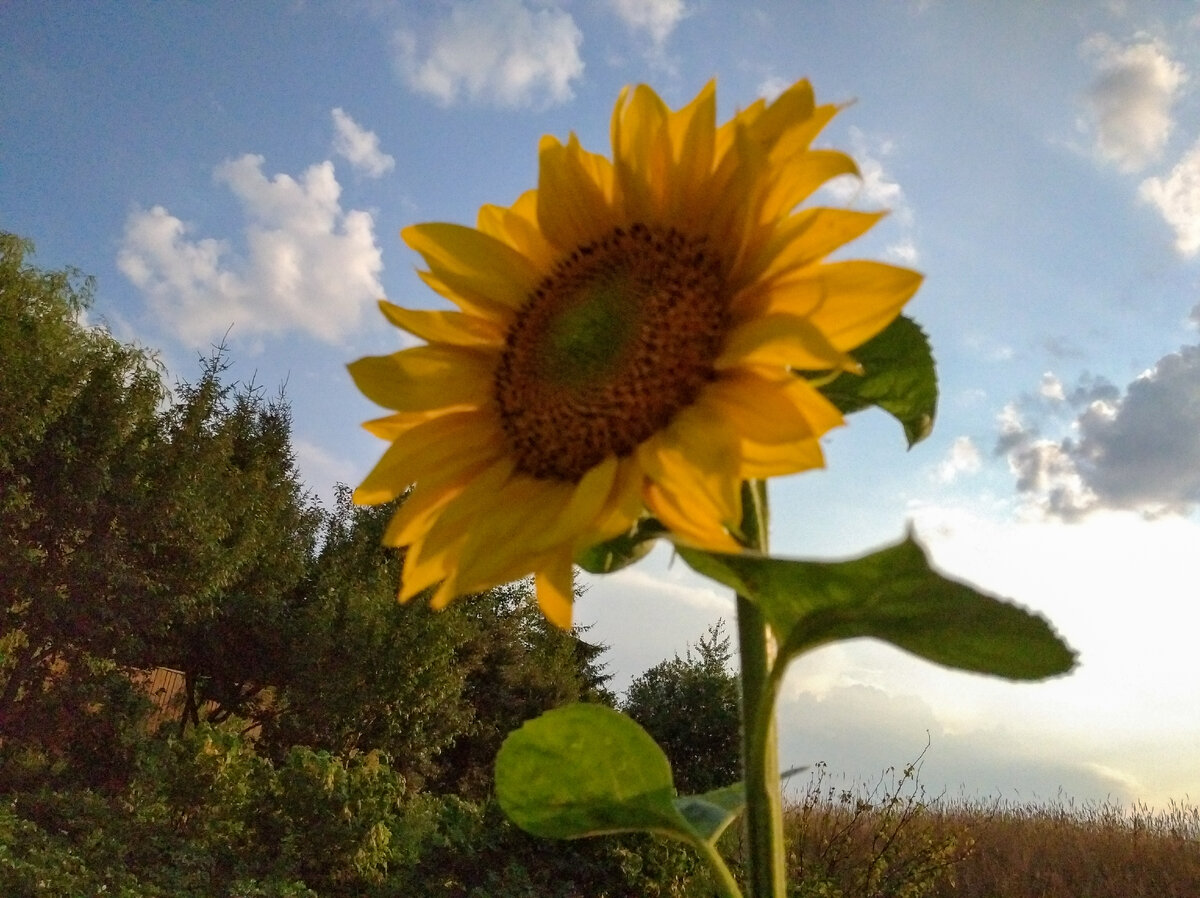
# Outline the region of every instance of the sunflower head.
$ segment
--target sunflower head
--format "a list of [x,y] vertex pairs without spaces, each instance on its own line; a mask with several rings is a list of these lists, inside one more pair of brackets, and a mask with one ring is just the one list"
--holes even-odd
[[384,536],[388,544],[409,547],[399,596],[404,600],[432,587],[434,606],[532,573],[543,612],[558,626],[571,626],[572,561],[581,550],[624,533],[644,514],[656,517],[678,540],[717,551],[739,551],[740,483],[822,466],[821,435],[843,421],[839,412],[797,371],[858,371],[851,351],[891,323],[921,282],[916,272],[872,261],[827,261],[827,255],[872,227],[881,214],[802,205],[824,181],[858,171],[848,155],[810,146],[837,108],[815,105],[809,84],[802,80],[769,104],[760,100],[718,127],[713,83],[684,108],[673,112],[645,85],[622,92],[612,116],[612,158],[586,152],[572,134],[565,144],[548,135],[540,143],[538,185],[508,207],[483,206],[475,227],[428,223],[404,229],[403,239],[424,258],[423,280],[456,307],[445,311],[412,310],[381,302],[385,317],[426,344],[349,366],[361,391],[393,413],[365,426],[392,444],[354,495],[364,505],[407,496]]

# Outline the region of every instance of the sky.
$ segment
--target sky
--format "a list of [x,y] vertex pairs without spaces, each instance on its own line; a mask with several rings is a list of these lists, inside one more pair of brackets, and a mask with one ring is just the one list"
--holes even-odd
[[[353,389],[346,362],[412,345],[375,310],[380,296],[410,307],[445,308],[415,275],[418,259],[397,237],[402,226],[427,220],[471,224],[481,203],[509,204],[535,183],[538,137],[576,133],[587,148],[606,153],[610,112],[622,85],[648,82],[675,108],[716,78],[720,119],[805,77],[821,101],[847,104],[817,142],[853,154],[864,177],[831,182],[817,200],[892,214],[839,256],[885,259],[922,270],[927,280],[907,310],[931,336],[942,394],[933,436],[907,451],[900,426],[879,412],[862,413],[825,439],[827,469],[771,482],[773,552],[812,560],[854,557],[915,531],[941,572],[1045,614],[1081,656],[1076,672],[1045,683],[1019,684],[937,668],[878,642],[856,641],[825,648],[795,663],[779,706],[783,766],[825,762],[833,775],[855,783],[924,755],[921,780],[931,794],[1148,803],[1200,800],[1200,671],[1196,571],[1200,516],[1200,5],[1193,2],[952,3],[945,0],[720,3],[715,0],[476,0],[240,3],[52,3],[6,0],[0,10],[0,227],[35,241],[39,267],[75,266],[99,280],[88,322],[157,351],[173,379],[195,378],[201,358],[224,340],[236,378],[287,388],[299,466],[311,489],[328,502],[336,482],[357,484],[385,448],[359,426],[381,412]],[[692,574],[661,547],[637,567],[588,579],[575,618],[606,645],[614,687],[696,643],[717,620],[733,630],[733,598]]]

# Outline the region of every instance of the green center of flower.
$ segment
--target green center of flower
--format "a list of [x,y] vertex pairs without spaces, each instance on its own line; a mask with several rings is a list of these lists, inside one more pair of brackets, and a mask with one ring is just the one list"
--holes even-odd
[[519,471],[538,478],[577,482],[588,470],[610,455],[626,456],[691,403],[714,376],[713,365],[723,345],[728,328],[728,305],[719,259],[707,251],[704,238],[689,238],[674,229],[635,224],[580,247],[563,259],[535,289],[510,328],[493,386],[502,426]]

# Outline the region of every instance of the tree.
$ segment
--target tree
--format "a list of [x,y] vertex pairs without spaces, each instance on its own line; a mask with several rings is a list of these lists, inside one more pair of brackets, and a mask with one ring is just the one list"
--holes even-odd
[[460,644],[473,630],[458,607],[438,614],[419,601],[401,605],[396,597],[403,555],[381,545],[381,538],[394,506],[359,507],[352,504],[349,488],[339,487],[335,506],[323,525],[318,554],[299,593],[278,713],[263,732],[276,757],[296,743],[339,754],[381,749],[394,759],[395,770],[419,783],[436,773],[436,758],[470,723],[471,711],[463,696],[467,672],[460,660]]
[[178,386],[179,399],[165,414],[165,446],[153,463],[162,498],[157,517],[166,535],[154,542],[155,556],[143,562],[159,572],[170,609],[170,637],[154,650],[153,664],[174,667],[185,672],[186,700],[182,724],[199,722],[199,707],[207,700],[217,704],[209,719],[219,721],[233,714],[256,719],[263,711],[255,704],[266,687],[282,685],[295,640],[293,634],[300,589],[312,566],[322,511],[302,482],[291,446],[291,412],[282,393],[269,401],[255,384],[224,384],[222,376],[229,366],[220,348],[204,364],[199,380]]
[[671,763],[676,787],[680,794],[697,794],[734,783],[740,776],[740,726],[738,678],[727,668],[731,657],[730,640],[723,632],[723,622],[717,621],[682,660],[678,655],[647,670],[632,682],[621,708],[647,730],[663,749]]
[[154,583],[141,563],[144,512],[156,501],[157,486],[146,475],[147,463],[162,440],[157,409],[165,396],[160,369],[148,351],[116,341],[105,329],[87,326],[81,321],[91,302],[93,283],[71,270],[45,272],[24,264],[32,245],[10,234],[0,234],[0,465],[0,676],[0,734],[20,731],[20,702],[43,691],[53,671],[80,664],[88,656],[127,660],[165,624],[161,606],[150,600]]
[[483,800],[492,793],[494,761],[504,739],[524,722],[560,705],[582,700],[606,702],[612,700],[604,685],[609,678],[599,658],[608,647],[585,642],[580,628],[568,633],[548,622],[536,605],[532,580],[522,580],[461,601],[460,610],[472,623],[472,631],[459,645],[460,662],[466,670],[464,696],[473,713],[470,725],[443,755],[440,787],[472,800]]
[[276,754],[293,744],[304,744],[336,753],[381,750],[391,757],[393,768],[416,783],[478,799],[490,794],[493,760],[504,737],[526,720],[558,704],[601,695],[607,678],[597,658],[605,647],[591,645],[548,624],[537,609],[527,580],[456,601],[443,611],[432,611],[420,597],[402,606],[395,598],[405,555],[382,545],[382,535],[396,506],[358,507],[353,504],[349,488],[340,487],[335,508],[325,523],[316,560],[296,608],[297,622],[286,685],[280,694],[280,712],[264,731]]

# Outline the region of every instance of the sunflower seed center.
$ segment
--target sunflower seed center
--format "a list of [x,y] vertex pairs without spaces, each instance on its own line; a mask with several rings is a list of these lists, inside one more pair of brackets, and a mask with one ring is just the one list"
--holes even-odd
[[635,223],[582,246],[560,261],[534,290],[512,324],[493,385],[504,433],[521,472],[538,478],[578,482],[588,470],[610,455],[627,456],[650,436],[667,426],[676,413],[694,402],[702,387],[714,378],[713,365],[722,348],[729,325],[728,305],[719,257],[708,251],[705,239],[686,236],[675,229]]

